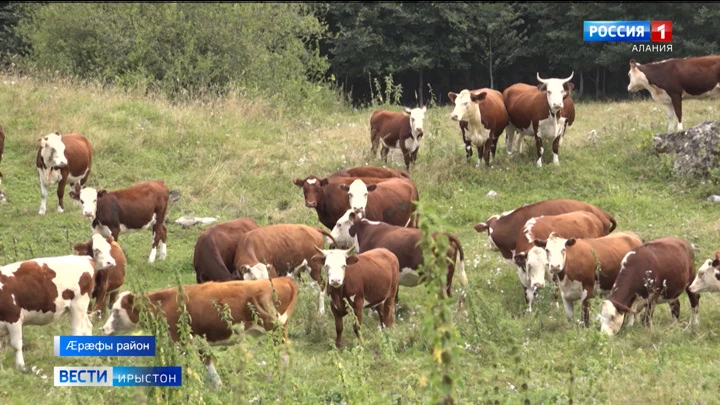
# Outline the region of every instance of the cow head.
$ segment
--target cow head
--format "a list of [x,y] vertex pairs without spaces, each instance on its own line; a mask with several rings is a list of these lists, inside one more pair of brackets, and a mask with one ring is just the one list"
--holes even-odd
[[80,201],[82,205],[83,215],[90,218],[95,218],[97,211],[97,202],[99,198],[101,198],[107,194],[107,190],[102,190],[98,191],[94,188],[89,187],[87,188],[83,188],[80,192]]
[[336,243],[334,248],[339,249],[345,249],[356,245],[356,240],[355,236],[350,234],[350,228],[354,225],[354,220],[356,215],[352,209],[348,209],[342,217],[338,219],[334,228],[332,229],[331,234]]
[[692,293],[697,293],[720,292],[720,251],[715,251],[715,259],[709,259],[705,261],[698,271],[694,280],[688,289]]
[[570,82],[574,74],[574,70],[569,77],[565,79],[559,79],[555,78],[547,79],[542,79],[539,75],[539,71],[537,74],[537,79],[540,83],[538,87],[540,91],[546,92],[548,105],[553,114],[557,113],[563,106],[563,99],[568,96],[574,87],[573,83]]
[[331,287],[338,288],[343,285],[347,265],[351,265],[357,263],[359,259],[356,255],[352,254],[354,246],[347,250],[337,249],[327,250],[323,250],[315,246],[315,249],[318,251],[322,258],[323,266],[327,272],[328,282]]
[[547,256],[547,261],[551,274],[560,273],[564,268],[566,257],[566,248],[574,245],[576,241],[574,238],[567,239],[559,237],[556,233],[552,232],[546,241],[536,240],[534,241],[534,245],[541,248],[544,248]]
[[65,153],[66,146],[62,141],[61,136],[59,132],[55,132],[44,136],[40,141],[41,155],[46,166],[49,167],[65,167],[68,163]]
[[621,328],[623,324],[625,315],[627,313],[635,313],[634,310],[616,302],[609,300],[603,300],[601,307],[601,313],[600,317],[601,327],[601,332],[609,336],[615,335]]
[[102,326],[101,331],[106,335],[129,332],[136,328],[137,322],[138,322],[137,311],[133,309],[134,301],[134,296],[130,291],[126,291],[119,294],[111,309],[111,313],[106,323]]
[[97,270],[109,268],[115,266],[116,262],[111,253],[111,244],[114,240],[112,236],[106,238],[99,234],[94,234],[91,239],[91,240],[85,243],[76,243],[72,246],[77,255],[85,255],[93,257],[95,261]]
[[270,279],[270,273],[269,266],[263,263],[258,263],[252,266],[244,265],[240,267],[239,272],[242,280],[253,280]]
[[641,65],[634,60],[636,59],[630,59],[630,68],[628,74],[629,79],[629,83],[627,88],[628,92],[637,92],[644,89],[649,86],[649,82],[645,74],[637,67]]
[[522,252],[515,254],[514,259],[518,268],[518,272],[522,282],[523,277],[526,282],[522,283],[535,291],[545,286],[545,280],[547,261],[547,254],[541,247],[534,246],[527,252]]
[[297,187],[302,188],[304,195],[306,208],[317,208],[323,197],[323,187],[327,186],[328,182],[329,182],[327,178],[321,179],[315,176],[310,176],[303,180],[298,178],[297,178],[292,181]]
[[377,188],[377,184],[366,185],[361,179],[357,179],[352,182],[350,186],[343,184],[339,187],[344,191],[348,192],[349,203],[351,208],[355,213],[359,213],[365,216],[365,210],[368,200],[368,194]]
[[410,126],[412,135],[416,140],[423,136],[423,126],[425,117],[425,113],[427,109],[425,105],[424,107],[411,109],[403,106],[403,112],[409,116]]
[[474,110],[479,113],[479,108],[475,102],[485,99],[487,92],[473,93],[466,89],[457,94],[450,92],[447,94],[451,102],[454,102],[455,106],[450,116],[451,119],[455,121],[467,121],[469,116],[473,113]]

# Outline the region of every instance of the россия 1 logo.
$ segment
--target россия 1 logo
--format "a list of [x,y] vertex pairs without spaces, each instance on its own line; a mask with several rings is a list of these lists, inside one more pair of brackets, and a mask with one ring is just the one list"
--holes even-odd
[[[672,52],[672,21],[584,21],[584,29],[583,34],[584,42],[616,42],[637,43],[640,45],[633,45],[633,51],[649,51]],[[642,45],[645,43],[653,43],[653,45]]]

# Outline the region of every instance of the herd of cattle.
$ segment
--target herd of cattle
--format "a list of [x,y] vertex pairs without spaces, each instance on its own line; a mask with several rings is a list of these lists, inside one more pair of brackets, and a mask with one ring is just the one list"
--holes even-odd
[[[319,313],[323,315],[326,295],[336,324],[336,345],[340,348],[344,318],[350,307],[359,321],[353,325],[357,336],[365,307],[377,310],[381,327],[393,326],[399,286],[412,287],[423,283],[423,253],[418,245],[422,237],[415,203],[421,198],[408,172],[417,157],[426,107],[398,112],[375,111],[370,118],[372,153],[382,144],[381,156],[385,161],[390,148],[402,150],[406,171],[368,165],[339,171],[322,178],[314,175],[292,181],[303,193],[305,206],[316,211],[319,222],[328,229],[299,224],[258,225],[252,218],[240,218],[209,227],[198,237],[193,256],[197,284],[184,286],[193,332],[214,344],[232,339],[234,332],[216,310],[228,305],[233,322],[252,335],[276,328],[278,321],[284,338],[299,292],[296,282],[306,271],[317,284]],[[616,232],[615,217],[592,205],[572,199],[538,201],[491,217],[473,227],[478,233],[487,233],[490,246],[515,267],[530,311],[535,296],[549,279],[559,288],[567,317],[572,322],[574,302],[581,301],[584,326],[589,326],[589,299],[596,294],[605,296],[601,309],[601,330],[611,336],[619,331],[627,314],[629,327],[638,311],[645,309],[644,321],[650,324],[655,304],[669,302],[674,319],[679,315],[679,297],[684,290],[690,299],[693,325],[697,323],[699,292],[720,291],[720,252],[703,263],[696,275],[693,248],[687,241],[672,236],[646,242],[631,231]],[[29,259],[0,267],[0,327],[6,329],[16,354],[16,366],[23,369],[22,325],[46,325],[70,311],[72,335],[92,335],[91,315],[111,314],[101,329],[104,334],[125,333],[138,325],[141,298],[128,291],[121,292],[127,261],[118,240],[121,232],[151,229],[153,234],[149,263],[167,258],[166,212],[174,196],[162,180],[147,181],[114,191],[85,187],[92,168],[92,145],[84,135],[53,133],[40,138],[36,159],[41,194],[40,215],[45,214],[48,188],[57,184],[58,212],[64,212],[65,185],[69,185],[71,198],[82,204],[82,215],[90,220],[91,238],[74,244],[75,255]],[[494,156],[499,136],[505,130],[508,153],[520,153],[523,134],[535,137],[538,167],[542,164],[543,138],[552,142],[554,164],[559,164],[558,149],[567,128],[574,120],[571,75],[563,79],[537,77],[539,85],[515,84],[501,93],[488,88],[448,94],[455,107],[449,117],[459,123],[468,159],[477,147],[478,165]],[[629,92],[647,88],[657,102],[671,102],[681,127],[680,94],[698,95],[718,88],[720,57],[669,60],[642,66],[631,60]],[[453,233],[433,233],[432,238],[448,238],[446,293],[452,297],[452,282],[457,267],[462,285],[467,285],[462,244]],[[145,294],[152,311],[161,311],[167,317],[171,336],[177,341],[178,304],[175,287]],[[214,385],[221,383],[210,356],[202,354]],[[0,128],[0,160],[5,135]]]

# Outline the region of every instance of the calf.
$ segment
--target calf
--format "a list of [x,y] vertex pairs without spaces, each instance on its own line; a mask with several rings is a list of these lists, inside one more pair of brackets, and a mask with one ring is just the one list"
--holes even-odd
[[528,311],[532,311],[532,301],[538,289],[544,287],[546,271],[552,277],[547,270],[547,255],[543,249],[534,245],[534,240],[547,240],[552,232],[562,238],[597,238],[607,235],[608,227],[594,214],[583,211],[573,211],[565,214],[533,217],[527,221],[516,241],[516,251],[514,259],[519,277],[524,289],[524,293],[528,306]]
[[490,248],[499,251],[504,259],[514,264],[514,258],[518,236],[529,219],[543,215],[556,215],[576,211],[584,211],[592,213],[600,219],[608,228],[603,231],[607,234],[612,232],[616,226],[616,222],[614,218],[597,207],[583,202],[567,199],[553,199],[538,202],[520,207],[489,218],[484,222],[476,224],[473,228],[478,232],[487,232]]
[[80,193],[80,200],[83,206],[83,215],[92,219],[91,226],[94,232],[106,237],[111,235],[117,241],[121,232],[144,230],[152,227],[153,235],[152,246],[148,261],[153,264],[159,249],[159,260],[165,260],[167,253],[167,231],[164,223],[169,199],[169,191],[163,180],[152,180],[138,183],[130,187],[115,191],[97,190],[93,188],[84,188]]
[[609,296],[603,301],[601,309],[601,331],[608,335],[615,335],[622,326],[625,314],[629,313],[628,326],[632,326],[635,313],[644,306],[646,307],[644,321],[648,327],[652,327],[652,314],[657,303],[669,303],[674,320],[679,319],[680,304],[678,298],[685,291],[688,296],[692,310],[690,326],[697,326],[699,295],[690,291],[689,286],[695,276],[693,248],[688,241],[674,237],[666,237],[648,242],[628,252],[622,262],[622,266]]
[[383,167],[367,166],[362,166],[353,168],[337,171],[328,178],[345,177],[349,177],[362,178],[366,177],[381,178],[385,178],[400,177],[410,179],[409,175],[406,171]]
[[[241,325],[246,332],[254,333],[275,330],[277,320],[281,325],[283,337],[286,341],[288,322],[297,301],[298,287],[291,278],[282,277],[270,280],[214,282],[182,286],[186,297],[184,303],[189,316],[192,335],[204,338],[213,345],[231,344],[235,329],[230,325]],[[178,341],[178,321],[181,314],[179,308],[177,288],[169,288],[145,294],[146,302],[153,303],[149,308],[137,305],[135,295],[130,292],[122,292],[113,304],[111,315],[102,328],[104,334],[126,333],[136,328],[139,321],[140,308],[166,317],[170,336],[173,341]],[[215,387],[222,385],[209,353],[200,352]],[[223,315],[222,309],[228,307],[230,314],[229,318]],[[141,296],[137,301],[144,301]]]
[[720,251],[716,251],[714,259],[709,259],[705,261],[698,271],[691,285],[689,286],[688,291],[696,294],[712,292],[720,292]]
[[643,241],[635,234],[631,232],[618,232],[603,237],[583,239],[563,238],[552,232],[546,241],[534,240],[535,245],[544,248],[547,254],[547,260],[550,272],[557,277],[566,314],[569,321],[573,321],[573,307],[575,301],[582,300],[583,322],[585,327],[589,327],[589,306],[597,281],[601,295],[605,295],[611,289],[621,267],[621,263],[625,254],[635,248],[642,245]]
[[491,153],[494,160],[498,138],[508,124],[508,116],[501,93],[493,89],[485,88],[471,92],[465,88],[458,94],[448,92],[449,100],[456,105],[450,116],[451,120],[459,121],[468,160],[472,155],[472,146],[476,147],[478,152],[478,161],[476,167],[480,166],[484,156],[486,167],[490,166],[489,160]]
[[236,279],[237,273],[235,266],[235,255],[239,241],[243,235],[252,230],[259,228],[258,224],[251,218],[240,218],[218,224],[208,228],[199,236],[195,245],[193,257],[193,266],[196,273],[196,280],[198,284],[209,281],[227,281]]
[[[127,261],[125,256],[119,244],[114,240],[112,236],[105,238],[99,234],[94,234],[88,242],[82,243],[76,243],[72,246],[77,255],[91,256],[95,259],[97,268],[94,280],[94,287],[91,296],[95,301],[93,312],[99,312],[103,317],[106,313],[106,310],[116,299],[119,289],[124,284],[125,268]],[[107,302],[106,295],[109,295]]]
[[70,312],[71,322],[71,335],[92,335],[92,327],[87,312],[94,281],[96,267],[95,260],[87,256],[70,255],[57,257],[40,258],[17,262],[0,267],[0,329],[4,328],[8,331],[11,346],[15,349],[15,367],[23,369],[25,365],[22,349],[23,343],[22,334],[24,325],[47,325],[57,320],[66,312]]
[[92,148],[89,142],[83,135],[75,133],[61,135],[57,131],[40,139],[40,144],[36,157],[36,167],[38,171],[41,194],[41,204],[38,214],[43,216],[46,212],[46,208],[48,187],[58,184],[57,191],[58,203],[57,212],[64,212],[64,206],[63,202],[66,184],[69,184],[72,189],[69,194],[74,200],[78,200],[80,190],[86,183],[92,167]]
[[411,109],[403,107],[404,114],[389,111],[379,110],[374,111],[370,119],[371,137],[371,154],[375,156],[380,142],[382,142],[381,158],[387,165],[387,156],[390,148],[397,149],[399,148],[402,152],[406,168],[409,172],[410,164],[415,164],[419,147],[419,142],[423,135],[423,122],[425,117],[426,107],[424,107]]
[[343,329],[343,317],[347,314],[346,303],[352,307],[357,320],[353,325],[355,333],[359,339],[363,308],[375,308],[379,316],[381,328],[393,326],[397,291],[399,280],[399,264],[397,256],[387,249],[381,248],[372,249],[356,255],[351,253],[354,248],[347,250],[323,250],[315,247],[320,254],[311,258],[320,267],[326,268],[328,276],[328,293],[331,303],[331,310],[335,319],[336,331],[336,347],[340,348]]

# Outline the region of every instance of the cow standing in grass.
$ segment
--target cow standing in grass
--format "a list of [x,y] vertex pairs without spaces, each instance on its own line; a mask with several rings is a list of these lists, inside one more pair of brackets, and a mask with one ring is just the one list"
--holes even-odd
[[71,198],[75,200],[79,199],[80,190],[86,183],[92,167],[92,148],[89,141],[83,135],[75,133],[62,135],[58,132],[47,135],[40,139],[40,144],[36,157],[36,166],[38,173],[41,192],[41,202],[38,214],[45,215],[46,209],[48,187],[57,184],[57,193],[58,201],[57,212],[64,212],[64,199],[65,187],[68,183],[72,189],[69,194]]
[[416,160],[421,138],[423,137],[423,124],[425,117],[426,107],[410,109],[403,106],[404,114],[382,110],[378,110],[374,111],[370,120],[371,136],[371,155],[376,156],[378,146],[382,143],[381,157],[387,165],[387,156],[390,149],[401,149],[405,164],[405,169],[409,171],[411,163],[414,165]]

